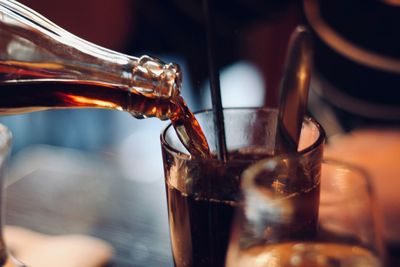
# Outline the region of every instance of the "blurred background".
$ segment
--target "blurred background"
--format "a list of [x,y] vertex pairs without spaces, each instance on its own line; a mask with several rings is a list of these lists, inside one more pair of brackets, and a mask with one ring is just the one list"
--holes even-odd
[[[400,241],[400,230],[396,219],[400,214],[395,204],[400,183],[398,166],[400,147],[398,129],[400,118],[400,36],[397,29],[400,24],[400,1],[363,1],[269,0],[235,0],[231,1],[211,1],[214,12],[214,32],[216,39],[215,61],[220,71],[221,88],[224,107],[252,106],[277,106],[284,59],[290,34],[297,24],[308,24],[315,37],[315,62],[308,111],[322,123],[329,137],[327,155],[343,157],[364,166],[373,174],[385,219],[385,235],[392,245]],[[48,233],[85,233],[105,239],[116,248],[115,266],[127,266],[134,262],[136,266],[171,266],[163,174],[159,135],[166,123],[156,119],[138,120],[123,112],[103,110],[54,110],[21,115],[1,117],[0,121],[12,129],[14,140],[9,174],[6,222]],[[72,33],[104,47],[135,56],[147,54],[180,64],[184,72],[183,95],[191,109],[195,111],[211,107],[208,80],[208,66],[202,0],[57,0],[20,0],[25,4]],[[374,156],[381,159],[376,166],[370,161]]]

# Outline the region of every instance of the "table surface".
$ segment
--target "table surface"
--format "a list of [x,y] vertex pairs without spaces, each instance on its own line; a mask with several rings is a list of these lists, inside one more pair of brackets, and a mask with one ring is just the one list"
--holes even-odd
[[145,182],[130,180],[123,177],[112,160],[80,158],[82,155],[70,153],[68,157],[58,155],[58,151],[42,149],[26,153],[12,164],[10,173],[11,179],[17,180],[6,187],[6,223],[26,227],[33,230],[49,234],[86,234],[100,238],[110,243],[115,248],[115,255],[109,266],[117,267],[130,266],[173,266],[170,249],[165,190],[162,175],[156,180]]
[[[115,254],[108,267],[139,266],[173,266],[168,231],[168,220],[164,182],[161,173],[159,179],[148,179],[136,180],[128,179],[119,171],[121,166],[112,158],[93,157],[74,152],[61,156],[58,149],[41,149],[29,151],[12,162],[6,188],[6,223],[20,226],[48,234],[86,234],[100,238],[111,244],[115,250]],[[389,266],[400,266],[400,251],[399,246],[389,248]],[[136,175],[141,175],[142,171],[138,167]]]

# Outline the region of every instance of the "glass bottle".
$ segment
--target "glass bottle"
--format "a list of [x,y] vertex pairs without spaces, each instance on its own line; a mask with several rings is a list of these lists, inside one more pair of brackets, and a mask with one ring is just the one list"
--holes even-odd
[[143,56],[138,58],[129,56],[103,48],[79,38],[61,28],[34,11],[14,0],[0,0],[0,115],[20,113],[57,108],[97,108],[121,110],[128,111],[137,118],[156,117],[163,119],[168,119],[177,107],[171,100],[180,95],[181,73],[179,67],[172,63],[166,64],[158,59],[147,56]]

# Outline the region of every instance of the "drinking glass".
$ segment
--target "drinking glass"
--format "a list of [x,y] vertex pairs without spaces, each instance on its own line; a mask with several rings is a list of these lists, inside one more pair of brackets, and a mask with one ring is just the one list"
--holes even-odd
[[[229,152],[227,162],[218,161],[215,157],[207,159],[192,158],[181,144],[172,127],[168,125],[161,135],[161,139],[169,216],[170,233],[173,257],[176,267],[193,266],[224,267],[225,259],[234,212],[240,198],[240,179],[242,171],[257,161],[274,154],[277,123],[277,110],[262,108],[232,108],[224,110],[225,127],[227,147]],[[316,121],[310,118],[304,118],[298,155],[302,165],[306,166],[308,171],[301,181],[311,186],[319,183],[319,178],[325,132]],[[215,146],[213,115],[211,111],[197,113],[196,117],[202,127],[214,156],[216,151]],[[316,230],[316,219],[317,206],[310,207],[307,223],[298,226],[310,234]]]
[[12,138],[9,129],[0,123],[0,190],[0,249],[0,266],[9,267],[24,267],[25,265],[18,261],[13,258],[9,253],[6,246],[5,242],[3,238],[3,224],[4,220],[3,219],[4,211],[3,213],[4,203],[4,199],[3,195],[4,193],[3,184],[5,176],[5,170],[8,157],[10,151]]
[[[237,212],[233,226],[227,257],[226,267],[300,267],[378,267],[383,266],[384,254],[379,219],[370,181],[368,176],[364,170],[336,160],[325,160],[322,164],[322,171],[319,197],[314,187],[306,187],[293,189],[291,182],[299,176],[292,172],[293,164],[298,161],[297,156],[281,156],[263,160],[250,167],[243,173],[242,184],[243,202]],[[318,230],[312,235],[301,235],[297,233],[299,224],[303,224],[302,217],[317,203],[319,198]],[[278,181],[280,185],[278,189],[274,186]]]

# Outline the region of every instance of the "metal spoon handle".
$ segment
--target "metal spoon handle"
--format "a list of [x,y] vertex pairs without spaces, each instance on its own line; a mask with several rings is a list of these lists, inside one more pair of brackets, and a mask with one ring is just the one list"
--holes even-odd
[[290,152],[297,151],[302,125],[307,103],[312,65],[313,57],[313,50],[311,34],[307,28],[303,26],[298,26],[294,31],[291,36],[285,64],[284,74],[281,85],[280,92],[280,98],[278,122],[278,131],[276,148],[278,152]]

